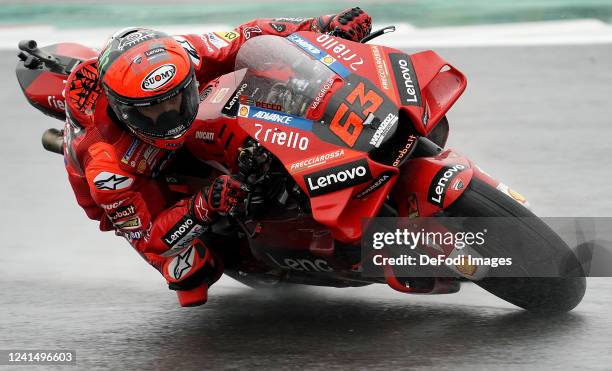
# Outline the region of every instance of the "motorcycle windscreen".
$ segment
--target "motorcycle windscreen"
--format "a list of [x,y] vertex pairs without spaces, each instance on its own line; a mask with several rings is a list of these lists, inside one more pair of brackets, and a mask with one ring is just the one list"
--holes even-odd
[[[286,39],[278,36],[265,35],[250,39],[242,46],[237,56],[235,64],[235,70],[247,69],[248,73],[239,86],[247,85],[244,89],[243,95],[248,95],[251,99],[248,103],[254,106],[279,111],[293,116],[313,118],[310,112],[313,105],[318,106],[324,99],[327,92],[334,83],[342,84],[342,79],[323,64],[307,55],[293,44]],[[326,85],[327,89],[323,90]]]

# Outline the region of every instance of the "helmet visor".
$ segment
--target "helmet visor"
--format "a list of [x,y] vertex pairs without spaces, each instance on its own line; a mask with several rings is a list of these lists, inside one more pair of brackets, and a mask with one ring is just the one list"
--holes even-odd
[[126,103],[112,97],[109,98],[109,103],[119,118],[130,128],[137,133],[146,136],[159,139],[168,139],[177,138],[183,135],[190,127],[197,113],[199,102],[199,97],[197,88],[196,79],[191,75],[186,85],[175,94],[150,102]]

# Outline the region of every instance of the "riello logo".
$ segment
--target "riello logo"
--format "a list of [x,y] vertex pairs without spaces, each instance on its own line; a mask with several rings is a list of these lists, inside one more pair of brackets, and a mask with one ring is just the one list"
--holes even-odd
[[173,79],[176,73],[176,67],[171,64],[166,64],[157,68],[146,76],[141,85],[141,89],[148,91],[156,90],[164,86]]

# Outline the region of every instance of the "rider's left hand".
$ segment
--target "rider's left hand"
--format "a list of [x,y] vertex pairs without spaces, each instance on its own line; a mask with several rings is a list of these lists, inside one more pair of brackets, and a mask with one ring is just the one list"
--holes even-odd
[[358,7],[346,9],[334,16],[325,16],[319,17],[315,23],[316,27],[319,32],[328,32],[335,36],[353,41],[358,42],[366,36],[370,34],[372,19],[367,13]]

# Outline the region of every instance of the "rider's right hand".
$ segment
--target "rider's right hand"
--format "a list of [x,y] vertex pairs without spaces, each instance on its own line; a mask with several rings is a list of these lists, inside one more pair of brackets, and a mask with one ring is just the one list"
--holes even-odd
[[198,220],[204,224],[208,224],[214,221],[218,215],[226,215],[236,206],[246,198],[247,194],[247,187],[240,182],[227,175],[222,175],[215,179],[212,185],[203,189],[194,196],[193,200],[192,213]]

